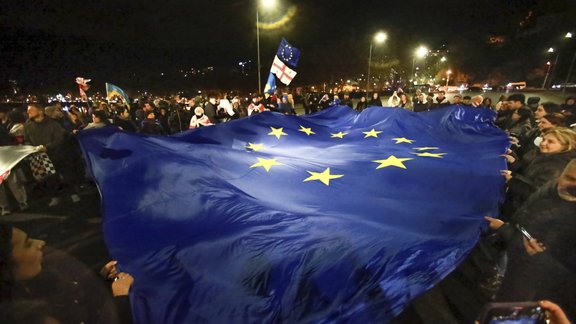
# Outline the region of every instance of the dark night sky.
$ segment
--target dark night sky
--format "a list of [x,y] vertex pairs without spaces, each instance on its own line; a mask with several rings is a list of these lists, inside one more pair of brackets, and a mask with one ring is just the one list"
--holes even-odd
[[[215,66],[216,70],[228,72],[241,60],[256,60],[255,0],[165,1],[106,0],[92,1],[52,0],[24,1],[4,0],[0,6],[0,67],[3,71],[1,83],[13,78],[29,89],[69,87],[76,76],[91,77],[96,83],[113,82],[137,89],[162,85],[170,87],[191,81],[182,81],[176,71],[189,67]],[[452,64],[472,74],[488,74],[501,67],[504,72],[528,74],[537,60],[544,60],[541,48],[554,45],[550,38],[558,37],[575,26],[576,0],[447,0],[441,1],[419,0],[390,1],[294,0],[277,0],[283,8],[271,13],[261,12],[261,21],[273,20],[290,8],[297,10],[295,16],[282,27],[274,30],[261,30],[262,71],[266,74],[280,38],[285,37],[302,51],[298,80],[301,84],[357,75],[365,70],[371,34],[383,29],[390,35],[387,43],[374,51],[376,60],[399,59],[399,70],[411,64],[411,53],[418,44],[425,44],[431,48],[448,45]],[[196,80],[195,87],[218,85],[243,87],[234,83],[256,83],[255,72],[248,77],[229,78],[220,73],[211,80]],[[496,46],[487,43],[490,35],[505,36],[506,44]],[[528,16],[523,27],[519,23]],[[165,78],[159,78],[161,72],[165,72]]]

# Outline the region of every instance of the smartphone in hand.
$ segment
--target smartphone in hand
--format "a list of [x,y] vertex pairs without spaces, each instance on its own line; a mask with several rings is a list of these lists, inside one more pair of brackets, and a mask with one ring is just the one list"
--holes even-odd
[[523,235],[525,237],[529,240],[533,240],[534,238],[524,227],[518,224],[516,224],[516,227]]
[[492,303],[488,304],[484,307],[479,320],[479,324],[542,324],[546,323],[546,317],[545,310],[536,302],[511,302],[509,303]]

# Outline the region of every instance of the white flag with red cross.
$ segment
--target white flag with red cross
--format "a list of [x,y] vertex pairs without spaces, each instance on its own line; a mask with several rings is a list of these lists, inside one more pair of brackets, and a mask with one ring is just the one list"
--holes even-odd
[[276,55],[272,64],[272,66],[270,72],[276,75],[276,76],[280,81],[286,85],[289,85],[295,76],[296,76],[297,72],[293,70],[280,60],[280,58]]

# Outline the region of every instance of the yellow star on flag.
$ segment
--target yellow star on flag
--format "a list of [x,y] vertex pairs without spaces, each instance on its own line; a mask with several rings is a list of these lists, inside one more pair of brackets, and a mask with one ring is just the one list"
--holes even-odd
[[287,136],[287,134],[283,132],[283,128],[278,128],[270,127],[272,131],[266,135],[269,135],[276,136],[279,140],[281,136]]
[[392,139],[396,141],[396,143],[394,144],[405,143],[411,144],[416,140],[413,140],[407,139],[403,137],[401,138],[394,138]]
[[383,132],[381,131],[377,131],[374,129],[370,130],[372,131],[366,132],[362,132],[366,135],[365,136],[364,138],[373,137],[377,138],[379,136],[377,135]]
[[439,147],[419,147],[417,148],[413,148],[416,150],[420,151],[435,150],[439,149]]
[[316,134],[317,133],[313,132],[311,128],[305,128],[304,126],[300,126],[300,127],[299,131],[302,132],[306,133],[308,136],[312,134]]
[[443,155],[446,155],[446,153],[432,153],[426,152],[424,153],[411,153],[421,157],[427,157],[442,158]]
[[380,165],[375,169],[378,169],[393,166],[404,169],[407,169],[403,162],[411,160],[413,160],[413,158],[398,158],[392,155],[391,156],[384,160],[375,160],[371,162],[380,163]]
[[345,175],[337,174],[330,174],[330,168],[326,168],[326,170],[321,173],[314,172],[308,171],[306,171],[312,175],[303,181],[304,182],[315,180],[319,180],[320,181],[326,185],[329,186],[330,182],[330,180],[340,178],[344,176]]
[[262,167],[268,172],[269,172],[272,166],[278,165],[282,165],[282,163],[277,162],[276,159],[269,159],[257,158],[258,160],[258,162],[250,166],[250,168]]
[[251,149],[253,151],[258,151],[262,149],[264,145],[265,144],[254,144],[249,142],[247,146],[246,147],[247,149]]
[[340,132],[339,133],[333,134],[331,134],[331,138],[341,138],[341,139],[346,135],[349,133]]

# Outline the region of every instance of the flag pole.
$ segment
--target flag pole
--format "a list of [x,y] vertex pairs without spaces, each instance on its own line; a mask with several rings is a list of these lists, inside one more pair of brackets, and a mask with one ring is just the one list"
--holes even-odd
[[258,93],[262,93],[261,82],[261,70],[260,51],[260,46],[259,27],[259,17],[258,8],[256,11],[256,24],[257,44],[257,59],[258,79]]

